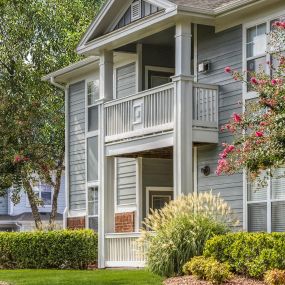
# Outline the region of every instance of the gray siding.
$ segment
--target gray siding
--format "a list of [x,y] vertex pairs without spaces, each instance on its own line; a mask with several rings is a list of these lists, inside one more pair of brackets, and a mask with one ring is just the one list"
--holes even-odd
[[[214,28],[205,26],[198,26],[198,62],[205,60],[209,60],[211,64],[211,71],[207,74],[199,74],[198,78],[200,83],[216,84],[220,86],[219,95],[219,125],[220,127],[228,121],[233,113],[242,111],[241,107],[238,102],[242,100],[242,86],[240,82],[236,82],[228,75],[224,73],[224,68],[229,65],[234,69],[242,70],[242,30],[241,26],[236,27],[219,33],[214,33]],[[203,192],[212,189],[214,194],[220,193],[223,198],[229,203],[242,223],[243,201],[243,178],[242,174],[237,174],[230,176],[217,176],[215,172],[217,165],[218,157],[221,147],[221,142],[231,142],[233,138],[229,133],[219,133],[219,146],[205,147],[198,148],[198,191]],[[211,174],[205,177],[199,170],[208,164],[211,169]]]
[[0,197],[0,215],[7,215],[8,213],[8,197],[6,194],[4,197]]
[[146,158],[142,160],[142,193],[143,191],[142,205],[144,205],[143,210],[143,217],[147,216],[146,215],[146,187],[173,187],[173,160],[167,159],[146,159]]
[[116,176],[117,182],[117,205],[126,205],[135,204],[136,202],[136,160],[132,158],[117,158],[117,178]]
[[121,67],[117,69],[116,76],[116,94],[117,98],[121,98],[126,96],[133,95],[136,93],[136,63],[132,63]]
[[[146,88],[145,83],[145,67],[148,66],[164,67],[169,68],[175,68],[175,48],[170,46],[145,45],[143,45],[142,50],[142,59],[143,71],[142,75],[143,87],[144,90]],[[172,29],[169,29],[169,33],[174,33]]]
[[70,199],[69,204],[70,210],[81,210],[86,208],[86,198],[85,179],[86,175],[85,170],[85,82],[84,81],[71,85],[69,91],[69,136],[69,165],[70,169],[69,178],[69,193]]

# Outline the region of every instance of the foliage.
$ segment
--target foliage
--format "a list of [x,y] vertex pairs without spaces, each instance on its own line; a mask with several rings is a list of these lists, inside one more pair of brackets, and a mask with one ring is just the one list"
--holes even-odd
[[0,157],[0,195],[7,195],[7,189],[13,186],[11,198],[15,205],[19,202],[22,186],[26,192],[30,203],[37,228],[42,228],[38,207],[43,202],[34,194],[32,187],[40,181],[52,186],[54,190],[50,223],[52,224],[56,215],[58,194],[60,187],[60,181],[64,167],[64,96],[63,92],[42,81],[42,76],[50,72],[67,65],[79,59],[75,49],[77,43],[103,1],[99,0],[49,0],[45,1],[37,0],[22,0],[16,1],[0,0]]
[[271,285],[281,285],[285,284],[285,272],[284,270],[272,269],[274,270],[270,270],[265,273],[264,279],[266,283],[266,284]]
[[204,256],[208,257],[212,257],[216,259],[220,262],[227,262],[232,270],[237,273],[255,278],[261,278],[267,270],[274,269],[285,269],[285,234],[281,233],[230,233],[223,236],[217,236],[207,241],[204,252]]
[[[194,194],[186,196],[182,196],[166,205],[163,209],[153,211],[145,220],[145,228],[148,230],[143,229],[143,235],[139,242],[148,243],[147,257],[149,269],[154,273],[164,276],[172,276],[181,273],[183,265],[194,256],[201,255],[206,241],[210,238],[216,235],[225,233],[229,231],[228,226],[236,223],[229,206],[218,196],[215,196],[210,193],[205,193],[201,194]],[[155,234],[151,234],[152,230]]]
[[89,264],[93,264],[97,262],[97,249],[98,245],[97,234],[90,230],[74,231],[55,231],[43,232],[39,231],[35,232],[16,232],[12,233],[4,232],[0,233],[0,250],[1,254],[0,259],[0,267],[3,268],[16,269],[37,268],[35,269],[62,268],[85,269]]
[[0,270],[0,280],[4,280],[15,285],[68,285],[105,285],[162,285],[162,278],[152,274],[144,270],[90,270],[86,271],[74,270]]
[[243,107],[245,111],[241,114],[234,113],[229,123],[222,127],[222,131],[227,131],[235,135],[232,144],[224,143],[218,164],[217,173],[219,175],[223,173],[232,174],[247,169],[251,178],[254,179],[264,170],[277,168],[285,163],[285,83],[284,79],[285,69],[285,58],[280,51],[284,49],[285,39],[285,22],[275,22],[273,30],[269,36],[270,39],[268,53],[271,53],[272,62],[267,63],[268,67],[271,71],[269,76],[261,67],[258,72],[254,73],[245,72],[245,74],[241,74],[230,67],[225,67],[225,72],[230,73],[235,80],[244,81],[247,85],[249,90],[257,92],[258,96],[256,101],[248,103]]
[[194,257],[188,262],[183,266],[183,272],[188,275],[192,274],[193,275],[200,279],[209,281],[213,284],[221,284],[226,281],[230,279],[231,279],[232,275],[227,264],[224,264],[219,262],[213,258],[206,258],[203,256],[197,256],[199,257]]

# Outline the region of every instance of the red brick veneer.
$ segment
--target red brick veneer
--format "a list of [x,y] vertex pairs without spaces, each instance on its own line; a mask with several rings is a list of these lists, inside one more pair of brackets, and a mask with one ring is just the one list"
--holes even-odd
[[70,229],[85,229],[85,217],[76,217],[72,218],[67,218],[67,228]]
[[133,232],[135,231],[135,212],[128,212],[124,213],[119,213],[115,214],[115,231],[116,233]]

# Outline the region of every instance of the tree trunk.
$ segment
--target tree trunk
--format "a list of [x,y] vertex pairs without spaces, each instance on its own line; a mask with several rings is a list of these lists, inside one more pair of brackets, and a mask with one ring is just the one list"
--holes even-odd
[[58,198],[59,192],[61,188],[61,181],[62,173],[62,169],[58,169],[56,172],[56,177],[54,185],[54,189],[52,201],[52,209],[50,214],[49,223],[49,229],[52,230],[55,228],[55,223],[57,212],[58,202]]
[[61,188],[61,183],[62,173],[64,169],[64,152],[63,152],[59,160],[58,166],[56,172],[55,182],[53,184],[54,191],[53,195],[52,204],[52,209],[50,214],[49,223],[49,229],[52,230],[55,228],[55,223],[57,212],[58,202],[58,198],[59,192]]
[[30,182],[23,179],[23,185],[28,197],[28,198],[32,212],[33,217],[35,222],[36,229],[38,230],[42,230],[42,223],[37,203],[35,198],[35,194],[32,187],[31,188]]

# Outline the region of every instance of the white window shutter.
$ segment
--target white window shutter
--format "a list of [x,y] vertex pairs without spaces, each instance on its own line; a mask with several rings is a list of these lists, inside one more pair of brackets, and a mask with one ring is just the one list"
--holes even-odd
[[142,8],[141,10],[142,5],[141,4],[141,0],[140,0],[133,2],[131,5],[131,21],[133,21],[137,20],[141,18]]

